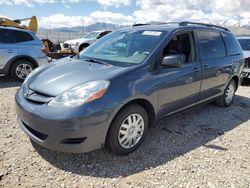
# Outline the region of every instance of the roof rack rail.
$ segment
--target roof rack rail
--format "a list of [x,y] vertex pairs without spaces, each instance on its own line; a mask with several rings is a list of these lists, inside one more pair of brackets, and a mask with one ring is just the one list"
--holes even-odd
[[150,25],[152,24],[144,23],[146,24],[140,23],[136,24],[133,24],[132,27],[142,26],[146,25]]
[[226,31],[231,32],[228,28],[221,26],[210,24],[195,22],[184,21],[182,22],[164,22],[166,23],[162,22],[153,22],[145,23],[141,24],[143,23],[134,24],[133,27],[139,26],[152,25],[166,25],[175,24],[181,26],[196,25],[204,26],[209,27],[222,29]]
[[209,27],[217,28],[222,29],[226,31],[230,31],[229,32],[231,31],[227,28],[222,26],[217,26],[217,25],[202,23],[196,22],[182,21],[184,22],[180,22],[179,25],[180,26],[196,25],[197,25]]

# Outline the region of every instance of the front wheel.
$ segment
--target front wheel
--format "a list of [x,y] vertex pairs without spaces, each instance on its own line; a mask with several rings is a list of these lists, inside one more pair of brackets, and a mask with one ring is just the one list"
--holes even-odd
[[34,66],[32,63],[26,60],[19,60],[15,62],[11,67],[10,74],[11,72],[11,77],[19,81],[24,81],[27,76],[33,71],[35,67]]
[[233,103],[234,95],[235,97],[236,88],[236,84],[234,80],[231,80],[224,91],[223,97],[222,95],[216,102],[216,104],[221,107],[228,107]]
[[147,131],[148,127],[148,117],[147,113],[143,107],[139,105],[135,104],[128,106],[123,109],[117,114],[114,120],[111,125],[110,129],[107,136],[106,145],[109,150],[116,154],[121,155],[125,155],[130,153],[134,151],[139,147],[143,140]]

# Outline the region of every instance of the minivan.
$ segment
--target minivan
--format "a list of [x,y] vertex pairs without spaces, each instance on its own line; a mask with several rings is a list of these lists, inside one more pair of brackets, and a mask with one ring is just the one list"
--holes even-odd
[[241,82],[242,77],[241,73],[244,65],[244,59],[240,45],[233,34],[226,28],[214,25],[189,22],[169,23],[155,25],[140,25],[115,31],[102,38],[79,54],[39,68],[30,74],[16,94],[16,102],[18,121],[24,132],[35,142],[44,147],[57,151],[77,153],[92,151],[103,147],[107,148],[112,152],[119,155],[125,155],[136,150],[146,136],[148,128],[164,118],[204,103],[215,101],[220,107],[227,107],[232,104],[236,90]]

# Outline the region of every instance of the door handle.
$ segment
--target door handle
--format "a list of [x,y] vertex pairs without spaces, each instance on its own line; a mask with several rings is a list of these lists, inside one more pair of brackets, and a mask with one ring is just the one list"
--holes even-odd
[[196,73],[199,72],[199,68],[198,67],[194,67],[193,71]]
[[202,67],[206,70],[208,69],[208,65],[206,64]]
[[7,53],[13,53],[13,50],[7,50]]

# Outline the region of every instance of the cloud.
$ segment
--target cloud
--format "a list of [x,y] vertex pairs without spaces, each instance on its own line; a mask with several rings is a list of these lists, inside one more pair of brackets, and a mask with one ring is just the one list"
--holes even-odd
[[0,5],[12,5],[12,2],[8,0],[0,0]]
[[97,12],[93,12],[88,16],[91,18],[96,22],[103,22],[119,24],[123,24],[125,25],[130,24],[132,23],[134,18],[131,16],[126,16],[120,13],[115,13],[107,11],[95,11]]
[[0,18],[6,18],[10,19],[10,18],[6,16],[0,15]]
[[84,23],[85,27],[87,25],[93,24],[97,22],[102,22],[118,24],[130,24],[132,23],[134,18],[131,16],[126,16],[120,13],[114,13],[107,11],[95,11],[97,12],[93,12],[87,16],[66,16],[62,14],[58,14],[52,15],[48,17],[42,17],[39,21],[39,27],[50,28],[67,27],[82,26]]
[[[250,25],[250,12],[248,7],[250,7],[250,1],[240,0],[222,0],[218,1],[208,0],[185,0],[187,1],[179,0],[136,0],[136,10],[130,15],[108,11],[96,11],[84,16],[66,16],[62,14],[55,14],[48,17],[43,17],[39,19],[39,25],[47,28],[81,26],[84,21],[84,26],[98,22],[105,22],[119,24],[125,24],[144,23],[152,21],[159,21],[163,22],[176,21],[188,21],[186,20],[217,24],[221,24],[226,26],[237,25]],[[22,4],[28,6],[33,6],[33,4],[52,3],[59,2],[64,3],[68,8],[70,3],[78,3],[82,0],[0,0],[0,4]],[[117,7],[124,6],[128,6],[132,4],[133,0],[88,0],[91,1],[95,1],[104,6],[112,6]]]
[[218,1],[206,0],[185,0],[187,1],[179,0],[137,0],[136,4],[139,8],[132,14],[137,20],[137,22],[162,21],[163,22],[173,21],[194,20],[192,21],[210,22],[220,24],[230,25],[243,22],[250,24],[250,18],[249,13],[250,1],[240,0],[237,1],[233,0],[222,0]]
[[65,4],[68,3],[78,3],[81,1],[79,0],[0,0],[0,5],[16,5],[32,7],[35,5],[33,4],[50,4],[58,2],[65,3]]
[[81,26],[82,26],[84,22],[84,24],[88,25],[94,22],[89,17],[75,16],[66,16],[62,14],[56,14],[48,17],[42,17],[39,21],[39,27],[50,28],[68,27]]
[[117,7],[124,6],[129,6],[131,4],[132,0],[97,0],[98,3],[104,6],[113,6]]

